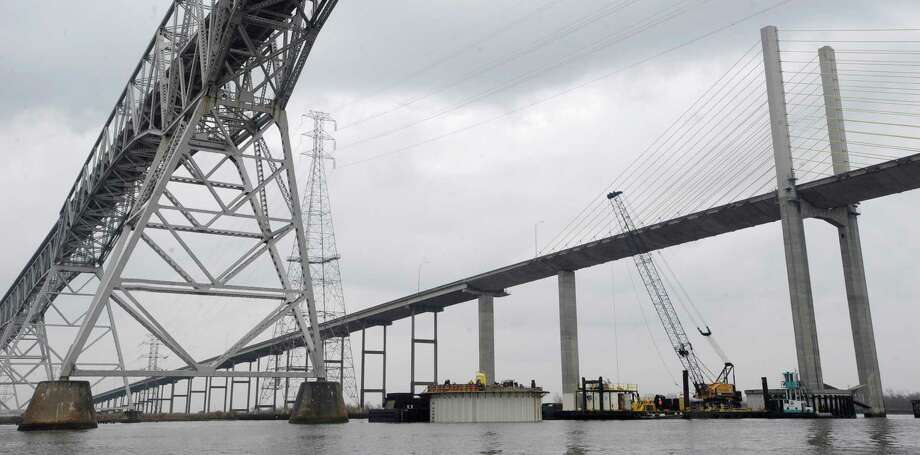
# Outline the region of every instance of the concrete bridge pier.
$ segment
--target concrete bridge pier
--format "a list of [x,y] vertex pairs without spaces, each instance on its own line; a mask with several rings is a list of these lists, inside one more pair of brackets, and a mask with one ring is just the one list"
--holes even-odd
[[781,220],[797,357],[800,377],[807,389],[817,391],[824,388],[817,334],[803,219],[803,201],[798,197],[794,172],[787,118],[787,113],[780,58],[779,44],[776,27],[769,26],[761,29],[765,76],[767,88],[777,184],[777,196]]
[[[880,417],[886,415],[868,294],[857,218],[858,212],[855,206],[841,207],[830,222],[837,227],[856,359],[860,389],[856,392],[861,402],[870,408],[865,412],[865,417]],[[850,166],[843,110],[838,77],[835,50],[828,46],[824,46],[818,51],[830,149],[834,174],[842,174],[850,171]]]
[[[410,393],[416,393],[418,387],[425,387],[438,384],[438,313],[444,310],[441,308],[422,308],[412,307],[411,311],[410,376]],[[433,372],[431,381],[419,380],[416,375],[416,344],[427,344],[432,345],[432,366]],[[416,316],[421,312],[429,312],[432,314],[433,334],[431,338],[418,338],[416,335]]]
[[558,271],[559,308],[561,355],[562,388],[563,410],[575,410],[579,375],[578,341],[577,324],[575,275],[574,271]]
[[77,381],[61,380],[59,381],[43,381],[37,384],[35,391],[18,427],[18,431],[53,430],[73,430],[92,429],[97,427],[96,415],[92,400],[90,385],[89,381]]
[[302,382],[298,391],[297,397],[289,419],[289,423],[296,424],[310,424],[343,423],[348,422],[348,416],[343,397],[342,383],[320,380],[314,382],[306,381]]
[[485,373],[487,380],[491,382],[496,382],[495,369],[494,334],[494,297],[491,295],[483,294],[478,297],[478,327],[479,349],[479,371]]
[[510,295],[504,290],[485,290],[469,289],[464,291],[478,295],[478,350],[479,356],[478,371],[485,373],[488,382],[497,382],[498,379],[495,372],[494,305],[494,297],[504,297]]
[[[361,331],[361,361],[360,390],[360,405],[363,407],[368,405],[365,398],[367,393],[375,393],[380,395],[381,401],[381,406],[385,405],[386,397],[387,336],[387,327],[392,323],[386,322],[382,322],[379,324],[382,329],[382,340],[380,349],[368,349],[366,341],[366,329],[369,327],[363,327]],[[376,355],[381,357],[381,365],[380,386],[377,388],[371,387],[367,387],[366,383],[367,373],[366,366],[368,355]]]
[[856,212],[848,209],[846,225],[838,226],[838,230],[853,341],[860,387],[856,394],[869,409],[863,414],[867,417],[882,417],[886,415],[875,340],[869,301]]

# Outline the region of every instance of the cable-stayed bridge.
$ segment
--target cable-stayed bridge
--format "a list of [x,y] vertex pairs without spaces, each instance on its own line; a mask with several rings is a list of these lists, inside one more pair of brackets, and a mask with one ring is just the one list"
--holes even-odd
[[[536,258],[424,291],[319,324],[310,289],[291,286],[277,244],[292,241],[307,258],[285,107],[318,33],[336,2],[280,1],[176,2],[157,31],[120,98],[66,202],[56,225],[0,302],[2,366],[12,385],[32,385],[37,378],[123,378],[123,386],[95,397],[100,406],[140,406],[147,411],[160,411],[180,398],[187,413],[196,394],[201,395],[209,412],[213,389],[223,389],[224,410],[251,410],[251,382],[296,377],[324,377],[322,340],[383,326],[383,348],[368,349],[362,336],[362,366],[368,354],[385,357],[381,387],[365,387],[366,369],[361,368],[361,394],[385,391],[386,326],[405,317],[412,320],[411,388],[437,382],[437,314],[447,306],[477,299],[480,311],[480,369],[495,378],[493,301],[513,286],[555,275],[559,276],[563,378],[577,377],[577,327],[575,323],[575,270],[630,256],[622,235],[612,231],[612,216],[596,198]],[[808,216],[827,220],[839,228],[863,400],[870,414],[884,414],[856,217],[859,202],[913,189],[920,185],[919,151],[910,132],[919,102],[914,97],[911,40],[880,38],[866,31],[821,31],[802,39],[780,40],[775,28],[766,28],[756,44],[611,185],[632,195],[630,204],[644,224],[639,231],[649,249],[658,249],[775,221],[782,221],[800,371],[809,389],[823,388],[802,220]],[[203,360],[193,354],[159,321],[151,307],[167,305],[166,299],[193,305],[197,299],[273,302],[271,310],[223,353]],[[177,371],[128,370],[121,352],[113,311],[123,311],[186,364]],[[46,318],[56,313],[76,332],[63,353],[48,343]],[[260,360],[306,348],[308,361],[301,369],[262,370]],[[286,314],[298,321],[296,333],[252,344],[261,333]],[[434,344],[433,379],[416,377],[415,345]],[[118,357],[107,362],[79,362],[109,337]],[[433,313],[434,337],[415,338],[416,315]],[[86,298],[80,310],[62,308],[60,297]],[[234,408],[234,388],[246,388],[244,408]],[[137,259],[162,265],[158,270],[129,267]],[[574,384],[564,380],[564,399],[571,403]],[[204,389],[195,389],[195,377],[205,379]],[[131,384],[127,377],[155,378]],[[216,253],[237,252],[230,261]],[[845,43],[836,50],[823,45]]]

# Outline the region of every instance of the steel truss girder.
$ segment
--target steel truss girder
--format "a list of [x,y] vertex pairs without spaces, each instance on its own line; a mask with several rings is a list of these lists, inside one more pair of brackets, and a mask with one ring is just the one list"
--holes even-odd
[[[20,332],[0,353],[0,386],[4,385],[13,386],[12,392],[15,410],[6,403],[0,403],[0,409],[11,411],[22,411],[28,404],[37,382],[54,379],[54,371],[60,369],[64,357],[49,344],[48,329],[70,329],[79,328],[84,320],[85,313],[75,317],[68,318],[58,307],[59,302],[51,302],[48,307],[51,311],[46,315],[42,315],[36,320],[25,324]],[[85,362],[81,364],[89,367],[108,367],[107,376],[122,378],[125,391],[130,396],[130,386],[127,378],[124,374],[124,359],[115,322],[110,307],[106,305],[107,319],[105,323],[96,322],[91,328],[94,338],[82,349],[85,351],[106,338],[111,338],[115,348],[116,360],[108,362]],[[94,294],[82,292],[99,270],[93,268],[65,266],[52,268],[48,283],[62,279],[63,274],[75,273],[83,276],[90,275],[82,285],[76,287],[66,284],[63,290],[55,293],[54,297],[61,296],[87,297]],[[44,319],[48,315],[61,319],[56,323],[49,323]],[[49,300],[50,296],[43,292],[43,299]],[[100,379],[91,385],[97,385]],[[25,393],[19,394],[23,388]]]
[[[252,112],[225,105],[218,99],[204,97],[190,111],[178,118],[179,126],[160,143],[154,161],[139,193],[141,197],[127,218],[125,231],[112,253],[100,278],[100,283],[80,328],[61,365],[61,377],[82,376],[106,377],[115,375],[104,370],[78,368],[77,361],[89,339],[89,332],[104,308],[113,301],[188,365],[188,369],[168,371],[135,370],[118,374],[137,376],[233,376],[216,370],[281,317],[288,315],[296,319],[316,373],[300,372],[295,377],[325,377],[323,350],[313,348],[320,344],[319,331],[308,328],[318,326],[312,287],[293,287],[288,277],[276,244],[293,232],[295,247],[300,254],[306,254],[304,227],[297,193],[280,191],[285,187],[297,188],[286,116],[283,110],[276,110],[271,119],[254,130],[252,139],[239,146],[234,142],[234,133],[227,125],[238,120],[252,119]],[[167,292],[189,295],[209,295],[215,298],[281,299],[280,303],[224,353],[208,363],[197,361],[141,303],[141,292]],[[205,228],[191,210],[204,205],[219,205],[208,225],[234,216],[245,206],[251,210],[251,216],[233,218],[250,222],[251,236],[232,236],[248,249],[221,272],[197,250],[190,234],[225,237],[225,231]],[[211,191],[204,197],[181,199],[181,187],[190,183],[175,178],[175,172],[188,171],[207,187],[211,175],[222,167],[235,171],[239,179],[238,191],[233,195]],[[137,278],[126,276],[126,265],[143,243],[180,277],[180,281],[163,280],[159,277]],[[259,258],[268,258],[278,282],[270,286],[235,285],[232,280],[242,271],[252,267]],[[263,192],[270,186],[279,188],[280,193],[292,199],[277,203],[284,210],[295,207],[285,215],[276,214],[273,219],[283,227],[273,229],[268,214],[269,206]],[[281,163],[274,159],[262,136],[271,127],[277,127],[283,148]],[[177,241],[186,255],[186,265],[152,236],[157,230],[168,239]],[[222,141],[228,146],[225,150],[195,149],[192,145],[192,138]],[[270,175],[259,174],[255,182],[250,176],[251,167],[260,167],[264,159],[272,159],[275,165]],[[197,158],[216,153],[220,155],[213,169],[206,171],[200,167]],[[176,220],[169,220],[160,213],[166,207],[171,207],[185,216]],[[259,153],[244,154],[246,147],[259,148]],[[304,276],[309,277],[309,265],[301,264]],[[305,303],[306,317],[300,310],[300,303]],[[192,273],[205,277],[203,281],[194,277]]]
[[[57,265],[101,266],[116,247],[131,213],[150,196],[142,183],[151,175],[165,171],[152,165],[164,138],[174,136],[181,123],[206,98],[230,108],[249,112],[245,118],[228,119],[227,129],[236,147],[254,141],[256,134],[273,121],[273,115],[286,106],[314,41],[338,0],[175,0],[147,47],[121,94],[66,200],[59,219],[0,302],[0,348],[4,348],[24,326],[47,310],[51,300],[38,298],[51,268]],[[44,295],[55,296],[70,279],[56,282]],[[209,148],[209,137],[192,140],[194,147]]]
[[84,369],[77,369],[72,372],[76,376],[99,377],[174,377],[178,378],[199,377],[203,376],[210,377],[249,377],[253,378],[257,377],[262,378],[313,378],[319,376],[312,371],[241,371],[219,370],[215,369],[198,371],[186,370],[128,370],[123,372],[119,371]]

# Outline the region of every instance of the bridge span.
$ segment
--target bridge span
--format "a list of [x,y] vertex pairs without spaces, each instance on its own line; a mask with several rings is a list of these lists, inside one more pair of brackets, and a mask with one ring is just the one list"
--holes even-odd
[[[624,233],[615,235],[530,259],[465,278],[354,312],[319,324],[321,338],[340,337],[378,326],[385,326],[418,314],[443,311],[446,307],[475,300],[491,305],[493,297],[505,295],[509,288],[554,276],[565,271],[574,271],[632,256]],[[920,153],[798,185],[798,194],[813,210],[808,214],[813,217],[827,217],[829,210],[920,188]],[[658,250],[780,220],[776,191],[642,227],[637,232],[649,250]],[[226,360],[219,368],[229,368],[302,346],[304,338],[295,332],[251,345]],[[181,372],[166,371],[131,384],[131,390],[138,391],[175,383],[184,379]],[[480,365],[481,370],[494,372],[494,346],[490,337],[480,337],[480,354],[492,359],[492,365]],[[95,394],[94,399],[96,403],[113,402],[125,395],[124,387]]]

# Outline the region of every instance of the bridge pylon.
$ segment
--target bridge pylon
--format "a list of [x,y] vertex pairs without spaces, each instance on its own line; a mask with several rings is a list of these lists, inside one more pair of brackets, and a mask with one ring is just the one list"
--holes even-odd
[[[859,213],[856,204],[835,208],[833,216],[823,218],[836,227],[839,240],[859,384],[855,392],[861,398],[860,402],[869,406],[864,415],[868,417],[881,417],[886,415],[871,314],[857,217]],[[841,94],[839,84],[835,51],[831,46],[823,46],[818,53],[827,125],[829,146],[831,151],[832,168],[835,175],[850,172],[850,164]]]
[[780,56],[779,41],[776,27],[768,26],[761,30],[764,63],[777,184],[777,193],[783,236],[797,358],[801,380],[810,391],[822,390],[824,386],[817,332],[804,226],[804,204],[797,191],[788,123],[788,117]]
[[[762,42],[777,183],[777,196],[782,227],[798,364],[802,381],[810,391],[819,391],[826,388],[822,372],[803,220],[808,217],[821,219],[837,227],[858,373],[860,385],[852,389],[862,400],[866,417],[885,416],[881,383],[857,218],[859,213],[855,205],[818,209],[798,194],[792,154],[777,28],[769,25],[761,30]],[[827,127],[827,132],[834,174],[844,174],[850,170],[845,124],[834,50],[829,45],[817,50]]]

